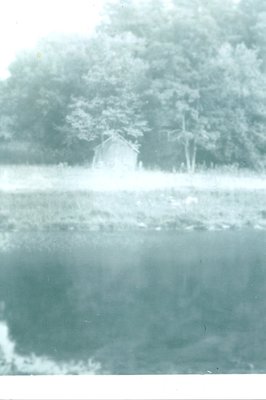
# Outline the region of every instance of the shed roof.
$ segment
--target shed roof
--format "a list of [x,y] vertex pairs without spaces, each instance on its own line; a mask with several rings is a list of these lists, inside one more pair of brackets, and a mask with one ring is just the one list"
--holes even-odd
[[116,141],[121,142],[129,147],[134,151],[138,153],[139,153],[137,146],[132,143],[128,141],[123,137],[119,134],[118,134],[110,136],[101,143],[94,148],[95,151],[102,147],[107,143],[111,141]]

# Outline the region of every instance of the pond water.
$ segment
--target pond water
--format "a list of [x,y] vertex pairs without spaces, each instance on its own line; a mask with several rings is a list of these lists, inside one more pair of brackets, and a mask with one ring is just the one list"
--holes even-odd
[[16,373],[38,373],[43,370],[35,366],[47,362],[51,373],[67,373],[67,367],[62,371],[55,366],[82,365],[90,360],[91,372],[117,374],[221,373],[237,373],[266,372],[266,316],[265,309],[266,287],[266,233],[261,231],[193,232],[83,233],[14,233],[2,238],[3,247],[0,251],[0,296],[2,320],[0,324],[0,359],[5,357],[5,348],[9,348],[14,357],[26,360],[33,365],[24,370],[17,367]]

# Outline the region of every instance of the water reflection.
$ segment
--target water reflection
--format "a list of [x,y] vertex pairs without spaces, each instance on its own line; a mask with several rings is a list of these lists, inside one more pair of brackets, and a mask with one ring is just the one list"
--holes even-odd
[[7,325],[6,321],[2,319],[4,304],[2,301],[0,304],[0,360],[2,359],[4,364],[10,365],[15,355],[15,346],[14,342],[10,339],[8,326]]
[[[36,365],[36,360],[47,367],[42,367],[48,373],[62,373],[81,365],[77,373],[98,372],[123,374],[134,373],[189,373],[266,372],[266,319],[264,315],[266,282],[265,253],[265,232],[205,232],[181,234],[165,233],[122,234],[68,233],[57,235],[21,235],[15,239],[16,249],[1,254],[0,277],[0,287],[1,299],[6,303],[5,318],[1,325],[3,342],[19,356],[31,361],[31,374]],[[99,364],[91,362],[88,368],[87,359],[96,360]]]
[[[84,374],[89,375],[98,373],[102,370],[100,364],[95,362],[91,358],[86,362],[77,362],[73,361],[67,362],[57,362],[44,356],[43,357],[37,356],[33,353],[27,356],[17,353],[15,342],[10,337],[9,327],[8,326],[7,321],[1,318],[4,315],[0,315],[0,375],[40,374],[54,374],[58,375],[69,374]],[[4,304],[2,301],[0,307]]]
[[11,250],[13,245],[12,238],[13,237],[12,233],[6,232],[1,232],[0,230],[0,253],[6,252]]

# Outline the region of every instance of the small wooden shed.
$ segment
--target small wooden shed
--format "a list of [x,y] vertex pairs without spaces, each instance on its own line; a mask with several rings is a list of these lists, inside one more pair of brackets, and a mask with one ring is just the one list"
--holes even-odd
[[128,141],[120,135],[113,135],[108,138],[95,148],[94,150],[93,167],[96,168],[121,169],[134,170],[137,166],[137,161],[139,152],[136,146]]

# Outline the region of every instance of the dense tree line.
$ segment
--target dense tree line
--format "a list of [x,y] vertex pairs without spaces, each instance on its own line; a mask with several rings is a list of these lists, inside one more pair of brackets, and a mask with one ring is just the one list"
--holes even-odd
[[24,141],[43,150],[47,154],[56,154],[55,160],[73,162],[90,161],[94,146],[110,135],[118,133],[140,147],[140,159],[145,166],[171,169],[186,165],[188,170],[194,170],[197,164],[232,164],[255,169],[265,168],[266,142],[266,2],[259,0],[242,0],[238,2],[231,0],[144,0],[119,0],[106,5],[101,23],[92,37],[64,36],[49,37],[40,41],[35,49],[22,52],[10,66],[10,78],[0,81],[0,139],[2,143]]

